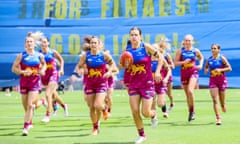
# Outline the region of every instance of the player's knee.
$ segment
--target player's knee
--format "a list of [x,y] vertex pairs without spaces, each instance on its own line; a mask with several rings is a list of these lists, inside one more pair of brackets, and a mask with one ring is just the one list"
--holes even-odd
[[151,111],[143,110],[142,113],[143,116],[146,117],[146,118],[151,116]]
[[98,110],[103,110],[103,108],[102,104],[95,103],[94,106],[95,109]]

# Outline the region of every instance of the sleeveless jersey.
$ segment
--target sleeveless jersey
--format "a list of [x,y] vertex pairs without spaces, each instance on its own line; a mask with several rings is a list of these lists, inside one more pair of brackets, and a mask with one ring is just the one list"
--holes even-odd
[[136,48],[132,48],[129,44],[127,51],[129,51],[133,56],[133,63],[130,68],[130,75],[131,79],[129,83],[129,86],[133,88],[141,88],[146,86],[146,84],[150,84],[151,85],[153,84],[153,80],[151,68],[151,56],[148,55],[144,46],[144,45],[143,41],[140,45],[140,47],[135,49]]
[[56,71],[57,69],[57,65],[55,59],[54,53],[53,50],[49,49],[50,50],[46,53],[45,53],[40,50],[40,51],[44,56],[44,58],[46,62],[47,66],[47,70],[45,71]]
[[39,85],[40,81],[40,72],[39,74],[40,68],[40,63],[41,65],[40,57],[40,53],[38,52],[36,52],[32,55],[30,55],[26,52],[22,52],[22,59],[20,65],[20,66],[22,70],[30,71],[33,73],[29,76],[26,76],[22,74],[20,76],[20,86],[23,87],[31,87],[37,85]]
[[191,50],[187,50],[183,47],[182,49],[181,47],[181,60],[183,61],[187,59],[190,59],[191,61],[189,63],[182,65],[182,69],[189,69],[194,67],[196,62],[196,49],[194,48]]
[[222,57],[220,54],[216,59],[212,57],[212,56],[208,58],[208,62],[210,70],[210,75],[211,77],[222,76],[226,74],[223,72],[219,72],[213,71],[218,68],[223,68],[224,66],[222,59]]
[[95,84],[99,83],[106,82],[107,79],[102,76],[107,72],[107,70],[106,63],[104,59],[104,55],[103,52],[100,52],[96,55],[92,55],[90,51],[89,50],[86,54],[86,63],[88,71],[88,73],[86,77],[86,83],[87,85],[91,83],[92,84],[96,83]]

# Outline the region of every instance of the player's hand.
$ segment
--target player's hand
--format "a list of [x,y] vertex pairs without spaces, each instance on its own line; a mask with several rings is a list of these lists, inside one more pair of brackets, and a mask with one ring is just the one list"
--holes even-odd
[[65,75],[64,74],[63,70],[59,70],[58,75],[59,73],[59,76]]
[[155,73],[154,76],[155,81],[158,83],[160,82],[162,78],[160,73]]
[[196,68],[197,70],[201,70],[202,69],[202,65],[197,65]]
[[108,78],[112,76],[112,72],[109,71],[107,72],[103,75],[104,78]]
[[190,63],[191,61],[191,59],[185,59],[184,62],[184,64]]
[[163,84],[166,85],[168,83],[168,79],[166,78],[163,79]]
[[40,75],[44,76],[45,74],[45,70],[41,69],[40,71]]
[[30,70],[23,70],[22,69],[21,74],[25,76],[29,76],[32,75],[32,71]]

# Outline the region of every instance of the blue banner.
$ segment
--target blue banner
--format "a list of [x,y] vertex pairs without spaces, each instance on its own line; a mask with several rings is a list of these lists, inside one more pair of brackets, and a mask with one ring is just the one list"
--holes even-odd
[[[126,44],[128,37],[129,29],[134,26],[138,26],[142,29],[144,42],[154,43],[163,37],[170,38],[172,47],[171,52],[173,58],[176,51],[181,45],[184,35],[191,34],[195,37],[195,46],[201,50],[206,60],[211,54],[210,47],[212,43],[217,43],[221,45],[221,51],[229,60],[233,68],[232,72],[228,73],[230,87],[238,87],[237,82],[231,79],[239,78],[240,71],[239,68],[239,50],[240,42],[238,37],[240,29],[240,8],[240,2],[237,0],[220,0],[216,1],[206,0],[115,0],[5,0],[0,3],[0,33],[0,61],[1,69],[0,80],[18,79],[18,77],[11,72],[11,66],[17,54],[24,50],[24,39],[29,31],[40,31],[50,38],[50,47],[57,50],[64,57],[65,63],[65,71],[66,77],[70,75],[78,60],[78,56],[82,50],[83,37],[87,35],[94,35],[98,36],[104,41],[106,49],[110,51],[117,63],[119,55]],[[174,77],[174,85],[180,85],[179,76],[179,69],[178,67],[173,71]],[[208,75],[204,75],[200,70],[200,77],[199,81],[200,85],[208,85],[207,79]],[[118,75],[118,79],[122,79],[122,73]]]

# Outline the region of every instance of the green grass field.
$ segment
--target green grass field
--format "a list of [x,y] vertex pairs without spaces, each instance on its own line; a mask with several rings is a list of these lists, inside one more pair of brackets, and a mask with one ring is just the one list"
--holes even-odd
[[[26,137],[21,136],[23,124],[23,117],[24,113],[21,103],[20,94],[13,92],[11,97],[4,96],[4,93],[0,93],[0,143],[3,144],[132,144],[137,137],[137,133],[131,114],[130,108],[128,102],[128,97],[125,90],[115,90],[113,97],[114,102],[113,107],[112,114],[108,121],[101,120],[101,129],[100,134],[96,136],[91,136],[91,130],[92,126],[90,120],[87,106],[83,99],[82,91],[67,92],[61,96],[69,106],[69,117],[64,117],[63,111],[60,107],[57,116],[51,118],[51,122],[47,124],[41,123],[41,120],[44,116],[46,110],[43,106],[35,111],[35,115],[33,119],[34,124],[34,128],[30,130],[29,135]],[[150,119],[143,118],[145,126],[145,132],[147,135],[147,140],[144,144],[240,144],[240,90],[236,89],[229,89],[227,93],[227,112],[221,114],[223,124],[220,126],[215,125],[215,117],[212,106],[212,102],[207,89],[195,90],[196,100],[195,110],[196,114],[196,119],[190,123],[187,120],[188,115],[185,97],[182,90],[178,90],[174,89],[175,106],[170,114],[168,119],[164,119],[160,109],[158,109],[159,122],[159,126],[155,128],[150,127]]]

